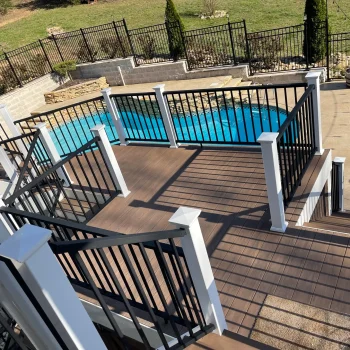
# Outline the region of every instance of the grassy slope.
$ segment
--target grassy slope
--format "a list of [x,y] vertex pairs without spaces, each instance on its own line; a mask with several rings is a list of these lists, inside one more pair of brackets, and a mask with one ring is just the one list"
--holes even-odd
[[[46,27],[61,26],[67,31],[108,22],[126,17],[129,28],[135,28],[164,22],[164,8],[165,0],[117,0],[114,2],[100,3],[91,6],[85,5],[73,6],[48,10],[41,9],[34,11],[31,16],[0,28],[0,42],[6,50],[12,49],[46,36]],[[219,0],[220,8],[229,11],[231,21],[246,18],[249,31],[253,31],[273,28],[301,23],[303,18],[304,0]],[[205,20],[200,20],[195,14],[201,11],[202,0],[174,0],[178,10],[184,21],[186,29],[193,29],[218,24],[225,23],[227,19]],[[333,32],[350,31],[350,21],[344,19],[343,15],[337,12],[333,3],[329,0],[330,20]],[[350,0],[337,0],[343,9],[350,15]]]

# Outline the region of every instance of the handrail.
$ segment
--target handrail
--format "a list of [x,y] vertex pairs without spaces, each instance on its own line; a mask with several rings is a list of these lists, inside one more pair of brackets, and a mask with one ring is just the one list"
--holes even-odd
[[289,115],[280,128],[278,138],[277,136],[277,141],[279,141],[283,136],[283,135],[291,121],[294,119],[307,98],[315,88],[315,85],[310,85],[306,90],[293,109]]
[[127,93],[120,94],[116,93],[113,93],[109,96],[112,97],[128,97],[149,95],[152,96],[156,96],[155,92],[153,91],[145,91],[145,92]]
[[39,183],[43,180],[47,178],[48,174],[52,173],[61,167],[66,163],[75,157],[80,153],[84,151],[90,146],[95,143],[100,139],[97,135],[96,137],[89,141],[84,145],[59,162],[54,165],[49,169],[45,172],[36,178],[28,184],[20,189],[15,193],[9,197],[3,200],[7,204],[13,203],[12,202],[18,197],[26,192]]
[[278,84],[270,85],[267,87],[266,85],[252,86],[233,87],[209,88],[198,89],[178,90],[172,90],[166,91],[165,90],[164,95],[171,94],[194,93],[207,92],[214,92],[221,91],[219,92],[232,91],[237,91],[258,90],[272,89],[283,88],[291,88],[306,87],[308,83],[291,83],[289,84]]
[[115,237],[108,237],[87,239],[68,241],[54,242],[50,243],[52,249],[55,254],[59,254],[68,253],[73,254],[77,252],[87,250],[104,248],[116,246],[137,244],[146,242],[157,241],[165,239],[177,238],[182,237],[186,235],[186,231],[181,229],[173,230],[155,232],[136,234],[131,234]]
[[0,145],[1,145],[11,142],[19,140],[25,137],[27,137],[34,136],[36,132],[35,130],[34,132],[23,134],[21,134],[21,135],[6,139],[7,140],[0,140]]

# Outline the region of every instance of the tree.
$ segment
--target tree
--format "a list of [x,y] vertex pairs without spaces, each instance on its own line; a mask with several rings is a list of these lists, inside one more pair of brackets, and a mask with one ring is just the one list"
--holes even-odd
[[0,14],[3,15],[7,13],[9,8],[12,6],[11,0],[0,0]]
[[166,0],[165,20],[167,27],[169,43],[170,56],[176,61],[183,55],[184,51],[184,47],[183,45],[181,32],[184,31],[184,26],[180,16],[179,15],[172,0]]
[[327,13],[325,0],[306,0],[305,9],[305,14],[306,18],[305,23],[304,54],[308,59],[308,63],[313,63],[321,61],[325,57],[327,48],[326,27]]

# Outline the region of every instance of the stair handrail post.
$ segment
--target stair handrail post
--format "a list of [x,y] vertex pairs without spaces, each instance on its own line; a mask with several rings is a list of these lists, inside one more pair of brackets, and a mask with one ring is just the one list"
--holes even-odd
[[106,88],[101,90],[101,92],[107,107],[107,109],[112,119],[113,124],[117,131],[117,132],[121,146],[125,146],[129,143],[126,140],[127,137],[121,120],[120,114],[114,102],[110,97],[111,93],[111,88]]
[[345,177],[344,174],[345,162],[346,158],[344,157],[335,157],[333,162],[338,168],[338,178],[337,180],[339,184],[338,188],[339,190],[338,196],[339,200],[339,209],[340,213],[345,211],[344,204],[344,181]]
[[97,125],[90,129],[94,136],[99,138],[98,145],[108,168],[113,182],[121,193],[121,196],[126,197],[130,194],[123,175],[116,158],[111,145],[108,139],[105,129],[105,125],[101,124]]
[[268,198],[272,227],[269,230],[284,233],[288,225],[285,219],[284,202],[283,202],[281,178],[279,163],[277,144],[277,138],[280,133],[267,132],[263,132],[257,140],[261,145],[262,154],[264,169]]
[[[39,137],[53,165],[54,165],[62,161],[62,160],[52,139],[44,122],[35,125],[33,128],[40,131]],[[72,185],[73,183],[64,165],[57,169],[57,173],[60,179],[62,180],[65,187]]]
[[321,112],[320,89],[320,77],[322,73],[319,71],[310,71],[305,77],[307,81],[308,86],[313,85],[315,87],[312,92],[312,97],[313,121],[315,137],[316,155],[322,155],[324,151],[323,147],[322,138],[322,123]]
[[19,177],[17,171],[16,167],[13,164],[7,153],[3,148],[4,147],[0,146],[0,163],[2,166],[7,176],[12,184],[16,184]]
[[207,325],[212,324],[215,326],[214,332],[220,335],[227,329],[227,325],[215,281],[207,251],[198,218],[202,210],[186,207],[180,207],[168,221],[177,227],[186,231],[186,235],[181,238],[181,244],[193,282],[193,284],[198,296],[198,301],[202,310],[205,321]]
[[175,131],[172,124],[171,115],[169,107],[167,102],[165,98],[164,99],[165,84],[160,84],[152,88],[155,92],[157,101],[159,106],[159,108],[164,125],[170,144],[170,148],[178,148],[178,146],[176,140]]
[[[15,268],[22,278],[24,283],[29,289],[54,328],[53,330],[59,335],[61,341],[65,344],[68,349],[106,350],[104,343],[88,314],[51,249],[48,243],[53,233],[50,230],[32,225],[26,224],[0,245],[0,256],[11,260]],[[50,328],[49,323],[45,324]]]
[[[13,227],[13,226],[8,220],[4,214],[0,213],[0,244],[4,242],[6,240],[12,235],[13,235],[16,229],[18,229],[18,227]],[[3,196],[4,195],[0,194],[0,208],[6,206],[3,200]]]
[[[17,126],[14,122],[14,120],[9,111],[6,105],[2,104],[0,104],[0,115],[11,133],[12,137],[15,137],[23,135]],[[25,158],[27,154],[28,153],[26,148],[22,142],[20,141],[22,140],[16,140],[15,142],[17,146],[22,153]]]

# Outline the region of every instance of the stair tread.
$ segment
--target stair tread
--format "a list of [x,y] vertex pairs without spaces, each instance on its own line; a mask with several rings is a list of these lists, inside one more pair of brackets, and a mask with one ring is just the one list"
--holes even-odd
[[334,215],[327,217],[325,217],[319,220],[313,222],[305,223],[304,222],[304,226],[314,228],[343,233],[347,233],[350,234],[350,217],[348,213],[346,217],[346,213],[334,213]]

